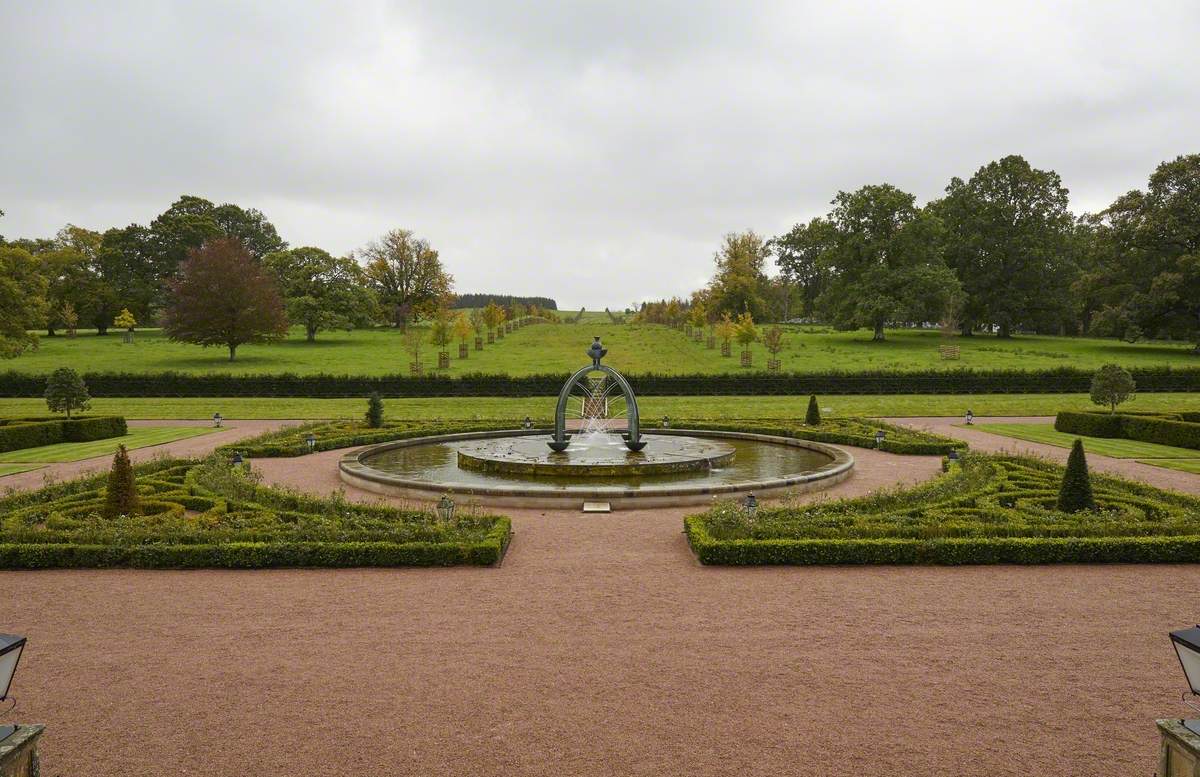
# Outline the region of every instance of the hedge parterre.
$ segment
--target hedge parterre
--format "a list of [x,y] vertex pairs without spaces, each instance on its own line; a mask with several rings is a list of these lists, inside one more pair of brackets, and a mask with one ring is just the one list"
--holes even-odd
[[448,522],[427,511],[352,504],[337,496],[324,499],[261,486],[252,475],[215,457],[205,461],[160,460],[135,468],[139,515],[102,518],[107,474],[50,486],[39,491],[10,495],[0,500],[0,569],[75,567],[215,568],[492,565],[502,560],[512,530],[508,517],[479,514],[464,507]]
[[702,563],[742,565],[785,564],[941,564],[1107,562],[1200,562],[1200,499],[1110,477],[1091,475],[1097,510],[1074,513],[1059,512],[1056,507],[1064,471],[1061,466],[1034,458],[965,454],[959,464],[946,463],[950,472],[923,486],[860,498],[800,506],[760,507],[752,517],[732,502],[684,519],[689,544]]

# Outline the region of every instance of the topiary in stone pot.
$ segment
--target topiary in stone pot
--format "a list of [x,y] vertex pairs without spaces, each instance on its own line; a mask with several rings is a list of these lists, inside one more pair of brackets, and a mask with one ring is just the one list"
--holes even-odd
[[1096,505],[1094,499],[1083,445],[1081,439],[1076,439],[1069,455],[1057,505],[1060,511],[1071,513],[1094,509]]

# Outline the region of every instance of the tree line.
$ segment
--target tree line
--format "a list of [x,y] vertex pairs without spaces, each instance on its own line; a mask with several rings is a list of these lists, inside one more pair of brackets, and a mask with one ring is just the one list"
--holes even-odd
[[[1150,176],[1146,189],[1129,192],[1100,212],[1076,216],[1068,209],[1068,191],[1057,172],[1035,168],[1016,154],[984,165],[968,179],[952,178],[942,197],[921,206],[915,196],[887,183],[864,186],[852,192],[837,192],[829,211],[768,240],[750,231],[726,235],[714,257],[715,273],[709,284],[688,297],[642,304],[639,320],[675,324],[717,321],[747,313],[757,320],[824,321],[841,330],[868,328],[881,340],[886,326],[937,324],[965,335],[987,330],[1008,338],[1016,332],[1191,340],[1200,348],[1200,153],[1162,162]],[[765,268],[772,258],[778,271],[770,276]]]
[[[184,195],[147,225],[134,224],[101,232],[68,224],[51,238],[0,240],[0,356],[12,357],[37,344],[35,330],[44,329],[49,337],[91,327],[103,336],[114,326],[132,331],[134,327],[161,324],[169,336],[183,341],[230,347],[231,359],[239,344],[284,335],[289,325],[302,326],[309,342],[322,330],[371,326],[384,321],[403,330],[411,322],[436,317],[439,311],[455,303],[452,277],[444,268],[437,250],[410,230],[393,229],[347,256],[337,257],[316,246],[290,247],[261,211]],[[512,320],[555,305],[551,299],[490,295]]]
[[473,293],[460,293],[456,295],[452,307],[457,309],[466,308],[483,308],[490,304],[495,304],[503,307],[510,308],[515,304],[522,305],[526,307],[536,307],[544,311],[557,311],[556,301],[552,298],[536,296],[518,296],[507,294]]

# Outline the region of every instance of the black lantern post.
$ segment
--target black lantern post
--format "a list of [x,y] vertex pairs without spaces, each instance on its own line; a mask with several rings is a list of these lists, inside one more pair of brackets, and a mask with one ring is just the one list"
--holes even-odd
[[213,424],[214,428],[221,428],[223,420],[221,413],[215,412],[212,417]]
[[[1200,697],[1200,624],[1195,627],[1176,631],[1169,635],[1188,684],[1188,691],[1184,693],[1184,703],[1200,714],[1200,704],[1187,700],[1189,695],[1194,698]],[[1200,720],[1184,720],[1183,725],[1192,732],[1200,736]]]
[[315,436],[313,433],[309,433],[306,437],[305,441],[310,454],[315,450],[316,441],[317,441]]
[[455,504],[449,495],[443,495],[439,500],[437,507],[437,512],[441,520],[447,522],[452,521],[455,510]]
[[667,429],[665,428],[670,428],[670,421],[669,416],[664,415],[662,421],[662,428]]
[[[7,699],[10,686],[26,642],[26,638],[21,636],[4,634],[0,634],[0,701]],[[12,735],[17,729],[17,725],[5,725],[0,727],[0,742]]]
[[231,462],[234,467],[239,467],[243,465],[245,460],[240,452],[235,451],[232,457]]
[[523,428],[526,430],[531,430],[533,427],[533,422],[530,416],[526,416],[523,422]]
[[972,410],[968,409],[965,414],[965,425],[973,425],[974,415]]
[[881,446],[885,440],[885,432],[882,430],[878,430],[875,434],[875,442],[877,449]]
[[746,496],[743,502],[743,506],[746,512],[748,517],[753,518],[756,513],[758,505],[755,495],[752,493]]

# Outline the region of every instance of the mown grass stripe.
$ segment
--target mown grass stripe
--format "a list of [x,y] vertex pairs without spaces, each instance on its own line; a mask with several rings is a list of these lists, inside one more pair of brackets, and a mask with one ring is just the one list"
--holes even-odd
[[130,450],[148,447],[211,433],[214,429],[206,427],[145,427],[131,429],[126,436],[80,443],[61,443],[0,453],[0,463],[57,463],[75,461],[114,453],[118,445],[123,444]]
[[978,430],[1018,439],[1066,448],[1070,448],[1076,438],[1082,439],[1086,452],[1118,458],[1147,459],[1200,459],[1200,451],[1196,450],[1116,438],[1095,438],[1058,432],[1049,424],[999,423],[975,425]]

